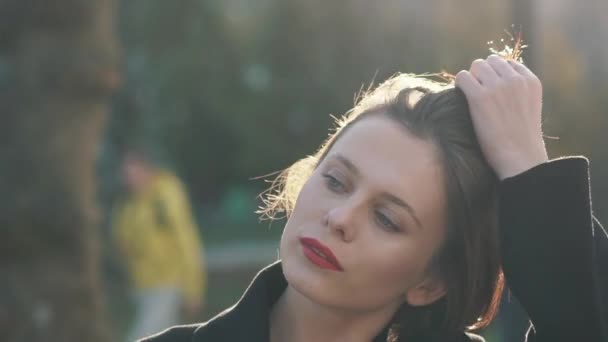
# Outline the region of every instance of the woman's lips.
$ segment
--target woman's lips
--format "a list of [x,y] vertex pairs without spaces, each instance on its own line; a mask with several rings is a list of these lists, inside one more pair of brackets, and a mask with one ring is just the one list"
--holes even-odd
[[304,255],[313,263],[322,268],[328,269],[336,271],[343,271],[342,267],[333,253],[328,247],[324,245],[319,241],[313,238],[308,238],[304,237],[299,239],[300,243],[302,244]]

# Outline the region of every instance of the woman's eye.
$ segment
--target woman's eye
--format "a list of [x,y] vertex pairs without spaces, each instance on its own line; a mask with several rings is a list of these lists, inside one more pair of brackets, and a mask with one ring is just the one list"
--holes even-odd
[[335,192],[341,192],[345,190],[345,186],[336,178],[329,174],[325,174],[322,176],[324,176],[326,180],[326,184],[329,189]]
[[392,231],[398,231],[400,230],[398,226],[385,215],[380,212],[381,211],[376,211],[375,215],[378,222],[383,228],[388,229]]

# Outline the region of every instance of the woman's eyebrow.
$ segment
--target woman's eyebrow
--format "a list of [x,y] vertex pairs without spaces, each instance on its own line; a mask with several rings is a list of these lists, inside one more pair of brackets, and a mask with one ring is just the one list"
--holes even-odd
[[[405,209],[410,215],[414,220],[418,228],[422,229],[423,227],[420,220],[417,216],[415,211],[408,203],[396,196],[390,193],[385,192],[381,194],[381,197],[392,203]],[[347,158],[341,154],[336,154],[331,157],[339,161],[348,169],[355,175],[359,175],[360,173],[357,167]]]
[[409,204],[396,196],[392,194],[388,193],[384,192],[386,193],[382,193],[381,197],[405,209],[410,215],[414,220],[416,224],[419,229],[422,229],[423,227],[414,210]]
[[341,154],[336,154],[332,157],[334,158],[341,162],[346,168],[350,170],[353,174],[357,175],[361,174],[360,173],[357,167],[347,158]]

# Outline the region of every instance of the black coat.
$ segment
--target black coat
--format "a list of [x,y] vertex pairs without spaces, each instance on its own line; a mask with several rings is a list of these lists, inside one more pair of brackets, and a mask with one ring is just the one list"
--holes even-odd
[[[608,238],[605,231],[592,215],[588,171],[588,160],[577,157],[552,161],[505,180],[499,186],[499,224],[503,266],[508,285],[528,313],[533,324],[528,334],[528,342],[584,341],[608,342]],[[260,271],[239,302],[206,323],[174,327],[144,340],[150,342],[193,342],[198,341],[269,342],[269,312],[287,285],[278,262]],[[481,339],[474,335],[462,333],[441,341],[450,342],[476,341]],[[386,328],[373,342],[386,342]],[[415,342],[429,342],[426,338]]]

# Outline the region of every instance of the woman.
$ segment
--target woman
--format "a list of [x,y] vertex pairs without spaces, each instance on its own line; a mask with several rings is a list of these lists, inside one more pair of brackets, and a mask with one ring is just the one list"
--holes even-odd
[[299,161],[278,177],[278,191],[269,193],[266,214],[286,211],[289,217],[280,244],[280,261],[260,272],[240,301],[207,323],[172,328],[145,341],[477,341],[482,338],[467,332],[487,325],[495,314],[503,286],[502,267],[506,281],[530,315],[534,328],[528,332],[528,341],[606,341],[606,272],[598,272],[608,257],[607,236],[601,227],[592,221],[586,158],[569,158],[549,162],[541,134],[541,82],[522,64],[494,56],[473,62],[470,71],[461,71],[455,78],[456,88],[405,75],[395,76],[364,97],[339,123],[337,130],[314,156]]

